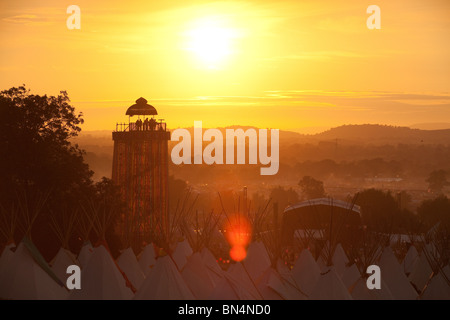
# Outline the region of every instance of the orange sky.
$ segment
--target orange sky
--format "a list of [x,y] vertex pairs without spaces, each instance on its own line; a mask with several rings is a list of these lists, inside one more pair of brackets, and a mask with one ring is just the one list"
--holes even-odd
[[[202,120],[204,127],[247,125],[285,129],[300,129],[306,127],[327,127],[353,123],[377,123],[399,125],[428,122],[444,122],[450,119],[450,35],[449,1],[335,1],[274,1],[264,0],[242,1],[93,1],[79,0],[69,3],[53,0],[31,1],[1,0],[0,8],[0,90],[24,84],[35,93],[57,94],[61,90],[67,90],[75,107],[86,115],[83,130],[113,130],[116,122],[126,121],[125,109],[142,95],[154,105],[170,127],[192,126],[194,120]],[[376,3],[381,9],[381,30],[368,30],[366,26],[366,7]],[[68,4],[77,4],[81,9],[81,30],[68,30],[66,26]]]

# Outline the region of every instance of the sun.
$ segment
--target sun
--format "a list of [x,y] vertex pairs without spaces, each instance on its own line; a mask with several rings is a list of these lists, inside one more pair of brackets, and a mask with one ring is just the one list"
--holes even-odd
[[235,38],[235,31],[231,28],[225,27],[214,21],[208,20],[202,20],[196,22],[193,27],[186,32],[188,38],[187,45],[187,50],[191,51],[200,61],[210,67],[217,67],[225,62],[226,58],[232,53],[232,46],[233,38]]

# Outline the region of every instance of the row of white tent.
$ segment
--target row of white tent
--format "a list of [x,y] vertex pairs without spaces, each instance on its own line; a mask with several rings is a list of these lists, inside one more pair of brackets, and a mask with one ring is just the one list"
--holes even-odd
[[[305,249],[301,252],[292,269],[280,261],[275,268],[271,266],[269,256],[263,243],[253,241],[248,248],[247,257],[241,262],[231,264],[226,271],[222,269],[209,249],[205,248],[200,252],[193,252],[187,240],[178,243],[173,254],[157,257],[153,244],[147,245],[137,258],[131,248],[125,249],[115,261],[104,244],[94,247],[88,243],[84,245],[77,257],[67,250],[61,248],[47,270],[28,246],[21,242],[13,252],[13,245],[7,246],[0,257],[0,299],[84,299],[89,300],[114,299],[189,300],[193,299],[212,300],[240,300],[283,299],[287,300],[326,299],[450,299],[450,289],[441,272],[434,275],[426,257],[411,246],[403,261],[400,263],[390,247],[384,248],[377,263],[381,270],[381,289],[368,289],[366,283],[366,275],[362,275],[355,264],[351,264],[341,245],[337,245],[332,258],[333,266],[327,266],[321,257],[316,261],[309,250]],[[81,289],[68,290],[60,284],[67,282],[66,266],[76,264],[81,267]],[[450,279],[450,267],[446,266],[443,271]],[[420,295],[412,285],[423,291]],[[52,275],[60,280],[59,284]]]

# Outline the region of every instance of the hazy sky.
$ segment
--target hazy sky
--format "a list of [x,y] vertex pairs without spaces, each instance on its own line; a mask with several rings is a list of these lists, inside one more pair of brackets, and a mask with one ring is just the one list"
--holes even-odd
[[[0,5],[0,90],[24,84],[35,93],[57,94],[61,90],[67,90],[75,108],[85,114],[84,130],[113,130],[116,122],[127,121],[124,111],[142,95],[155,107],[171,128],[193,125],[194,120],[202,120],[204,127],[232,125],[249,125],[285,129],[308,127],[326,127],[352,123],[377,123],[399,125],[428,122],[450,122],[450,19],[450,1],[392,1],[273,1],[265,0],[243,1],[106,1],[78,0],[68,3],[58,0],[27,1],[17,0],[1,0]],[[68,4],[78,5],[81,10],[81,30],[69,30],[66,25]],[[381,30],[368,30],[366,9],[372,3],[381,8]]]

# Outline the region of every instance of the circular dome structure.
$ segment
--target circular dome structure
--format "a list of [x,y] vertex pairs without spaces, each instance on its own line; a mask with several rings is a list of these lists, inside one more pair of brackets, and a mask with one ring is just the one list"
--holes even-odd
[[155,108],[151,105],[147,103],[147,100],[142,97],[140,97],[140,98],[136,100],[136,104],[133,105],[128,108],[126,112],[126,115],[132,116],[137,115],[156,115],[158,114]]

